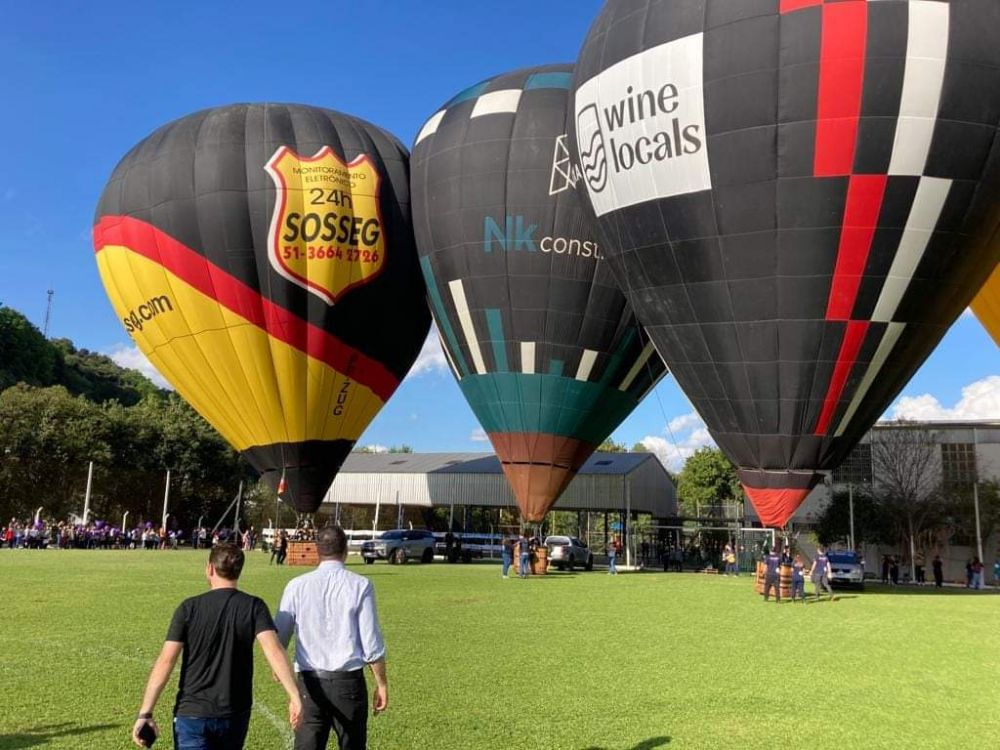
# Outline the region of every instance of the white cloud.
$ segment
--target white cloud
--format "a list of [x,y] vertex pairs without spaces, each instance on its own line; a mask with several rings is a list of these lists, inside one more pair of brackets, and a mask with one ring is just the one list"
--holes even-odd
[[159,387],[173,390],[168,382],[137,347],[133,345],[121,344],[116,347],[104,353],[117,364],[121,367],[138,371]]
[[692,412],[687,414],[676,417],[670,420],[668,424],[669,431],[674,432],[682,432],[699,427],[704,427],[704,422],[696,412]]
[[992,375],[967,385],[962,390],[962,398],[952,407],[945,407],[934,395],[902,396],[891,409],[890,419],[903,419],[917,421],[953,421],[987,419],[1000,419],[1000,375]]
[[665,432],[666,437],[653,435],[644,437],[640,441],[650,452],[654,453],[665,466],[673,471],[678,471],[686,460],[697,450],[702,447],[715,445],[703,420],[694,411],[671,419]]
[[486,442],[490,439],[487,434],[483,428],[479,427],[473,430],[468,439],[473,442]]
[[432,328],[426,339],[422,348],[407,377],[416,377],[428,373],[439,373],[448,371],[448,365],[436,328]]

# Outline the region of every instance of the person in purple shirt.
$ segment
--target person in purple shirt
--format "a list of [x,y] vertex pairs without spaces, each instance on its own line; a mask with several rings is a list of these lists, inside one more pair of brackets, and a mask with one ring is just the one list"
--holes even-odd
[[804,588],[804,564],[802,556],[796,553],[792,566],[792,575],[791,598],[793,603],[798,599],[805,603]]
[[775,601],[780,604],[781,600],[780,583],[780,574],[781,556],[780,551],[777,547],[771,550],[765,558],[765,564],[766,568],[764,590],[764,602],[768,601],[771,589],[773,588],[775,593]]
[[835,600],[832,588],[829,582],[830,564],[825,547],[819,546],[810,571],[811,579],[814,585],[817,600],[825,590],[831,601]]

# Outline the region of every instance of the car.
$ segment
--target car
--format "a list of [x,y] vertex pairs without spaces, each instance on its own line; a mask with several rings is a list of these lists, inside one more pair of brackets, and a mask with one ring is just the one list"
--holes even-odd
[[384,532],[372,540],[364,542],[361,547],[361,554],[365,564],[372,564],[378,559],[385,559],[391,564],[401,564],[409,560],[418,560],[425,563],[429,563],[433,561],[435,539],[433,534],[429,530],[421,529],[398,529]]
[[828,556],[831,571],[830,580],[831,586],[854,586],[864,589],[864,560],[858,553],[851,551],[829,551]]
[[580,566],[589,571],[593,569],[593,554],[584,542],[577,538],[569,536],[548,536],[544,543],[547,549],[549,564],[554,566],[559,570],[573,570],[574,566]]

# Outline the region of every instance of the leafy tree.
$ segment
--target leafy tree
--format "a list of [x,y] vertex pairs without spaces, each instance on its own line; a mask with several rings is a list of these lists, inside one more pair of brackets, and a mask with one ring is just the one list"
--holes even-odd
[[40,331],[23,315],[12,308],[0,306],[0,391],[19,382],[23,382],[34,385],[50,385],[54,383],[57,364],[57,355]]
[[[865,543],[894,543],[896,540],[893,529],[886,516],[873,496],[869,487],[855,488],[853,493],[855,544],[859,546]],[[815,532],[819,543],[827,545],[850,539],[850,497],[848,491],[836,491],[828,504],[816,520]]]
[[628,452],[627,447],[623,444],[615,441],[609,437],[600,444],[596,450],[596,452],[610,453],[624,453]]
[[718,448],[704,447],[699,449],[687,459],[678,476],[678,498],[685,514],[695,515],[720,504],[742,502],[742,489],[733,465]]
[[635,453],[649,453],[651,452],[648,447],[641,442],[637,442],[633,444],[630,452]]

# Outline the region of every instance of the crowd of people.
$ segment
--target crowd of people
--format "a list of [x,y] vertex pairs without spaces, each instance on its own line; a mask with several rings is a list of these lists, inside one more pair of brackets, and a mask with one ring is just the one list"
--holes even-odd
[[157,526],[150,522],[127,528],[111,525],[101,520],[90,521],[86,524],[65,521],[57,522],[38,520],[21,521],[14,518],[0,528],[0,547],[10,549],[43,549],[156,550],[177,549],[180,545],[189,543],[195,549],[223,543],[235,543],[248,552],[259,540],[252,526],[241,533],[225,527],[212,531],[205,528],[195,528],[188,534],[182,529]]

